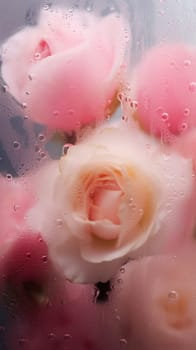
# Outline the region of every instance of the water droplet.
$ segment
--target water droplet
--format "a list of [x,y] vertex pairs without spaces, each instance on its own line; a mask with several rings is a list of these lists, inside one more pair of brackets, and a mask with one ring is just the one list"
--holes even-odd
[[56,336],[55,333],[50,332],[48,335],[48,338],[52,340],[55,339]]
[[131,108],[132,108],[136,109],[138,106],[138,101],[134,100],[130,102],[130,104]]
[[34,147],[36,153],[38,153],[40,150],[40,146],[39,145],[35,145],[35,149]]
[[121,92],[120,91],[117,95],[117,98],[119,102],[122,102],[124,98],[124,94]]
[[41,159],[42,159],[46,158],[46,154],[43,150],[41,153],[40,151],[40,155]]
[[111,105],[112,103],[112,99],[108,99],[108,105]]
[[161,16],[164,16],[165,12],[164,10],[160,10],[159,13]]
[[8,92],[8,85],[4,84],[2,86],[2,90],[4,93]]
[[45,135],[43,134],[39,134],[38,137],[39,141],[44,141],[45,139]]
[[29,96],[31,94],[29,93],[31,92],[27,91],[24,93]]
[[53,111],[53,115],[56,117],[60,115],[60,112],[58,110],[54,110],[56,111]]
[[85,9],[89,12],[93,11],[93,1],[89,0],[87,0],[86,4],[85,5]]
[[185,116],[189,116],[190,114],[190,109],[189,108],[185,108],[184,110],[184,114]]
[[127,345],[127,340],[125,338],[121,338],[120,340],[120,344],[125,345]]
[[99,289],[96,289],[95,294],[95,299],[97,300],[99,297],[100,293]]
[[181,130],[182,132],[186,130],[187,130],[188,127],[187,122],[186,124],[185,122],[181,124]]
[[144,214],[144,209],[139,209],[139,215],[142,217]]
[[59,218],[56,220],[57,226],[61,227],[63,224],[63,220]]
[[129,38],[129,34],[128,30],[125,30],[124,32],[124,36],[125,40],[127,40],[128,42]]
[[168,294],[168,300],[172,302],[177,300],[178,298],[178,294],[175,290],[171,290]]
[[14,210],[14,212],[16,212],[20,209],[20,205],[16,204],[15,204],[13,208]]
[[40,60],[41,58],[41,56],[40,52],[36,52],[34,55],[35,60]]
[[28,339],[26,338],[22,338],[20,339],[19,340],[19,345],[22,347],[26,346],[25,347],[25,349],[28,341]]
[[65,334],[64,335],[64,340],[67,341],[71,340],[72,339],[72,335],[67,333]]
[[30,74],[29,73],[28,78],[31,82],[33,79],[33,78],[32,74]]
[[22,103],[22,108],[25,109],[27,108],[27,103],[25,102]]
[[122,116],[122,121],[127,122],[128,121],[128,117],[125,115]]
[[49,5],[47,4],[46,3],[43,7],[44,10],[49,10]]
[[18,141],[14,141],[13,143],[13,147],[15,150],[19,150],[20,148],[20,143]]
[[72,109],[69,109],[68,112],[69,117],[73,117],[75,113],[76,112]]
[[163,159],[166,161],[170,159],[170,155],[165,153],[163,155]]
[[123,282],[124,281],[120,278],[118,278],[117,281],[118,284],[122,284]]
[[6,177],[8,181],[12,180],[12,175],[8,173],[6,176]]
[[110,7],[110,11],[113,12],[115,11],[115,9],[114,5],[111,5]]
[[196,82],[191,82],[189,85],[189,91],[193,93],[196,92]]
[[121,266],[120,271],[122,274],[125,273],[125,269],[126,268],[122,267]]
[[176,62],[175,61],[171,61],[170,64],[170,66],[175,66],[176,64]]
[[188,60],[184,60],[184,66],[186,67],[191,66],[191,60],[187,59]]
[[111,115],[107,114],[105,117],[105,118],[107,121],[111,120]]
[[164,122],[167,121],[168,121],[169,117],[169,114],[167,112],[163,112],[161,116],[161,117]]
[[77,128],[78,130],[81,126],[81,121],[80,123],[79,121],[75,123],[76,130]]
[[42,255],[42,260],[43,262],[47,262],[48,260],[48,258],[45,254],[43,257]]
[[26,255],[27,258],[31,258],[31,253],[29,252],[27,252]]
[[69,148],[73,146],[74,145],[70,143],[66,143],[63,147],[63,153],[62,151],[63,155],[66,155],[69,149]]

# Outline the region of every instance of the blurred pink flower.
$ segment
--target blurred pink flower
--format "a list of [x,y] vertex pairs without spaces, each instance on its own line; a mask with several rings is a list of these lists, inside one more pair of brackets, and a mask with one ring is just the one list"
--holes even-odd
[[145,258],[137,262],[131,262],[125,268],[125,272],[120,275],[121,281],[121,288],[116,287],[116,291],[114,297],[114,305],[118,310],[121,321],[121,325],[122,335],[126,340],[128,344],[128,349],[147,350],[157,349],[160,350],[194,350],[196,346],[195,327],[196,329],[196,285],[195,268],[196,260],[195,247],[190,251],[184,252],[177,256],[160,256]]
[[114,275],[119,266],[128,259],[140,255],[165,251],[182,242],[187,231],[186,210],[189,210],[194,182],[192,175],[192,162],[183,158],[176,154],[164,154],[158,142],[135,127],[122,123],[115,126],[110,125],[96,129],[92,134],[86,136],[76,145],[69,148],[67,155],[61,158],[60,162],[51,163],[41,170],[34,178],[38,201],[28,214],[29,225],[36,231],[41,232],[49,247],[49,251],[53,260],[62,268],[66,277],[77,282],[91,282],[106,281]]
[[1,243],[0,254],[3,254],[12,242],[19,238],[22,233],[27,230],[27,223],[25,217],[29,208],[33,206],[34,200],[32,189],[29,182],[23,178],[19,180],[14,178],[10,179],[8,178],[0,177],[0,193],[1,197],[0,208],[1,217],[0,224],[0,237]]
[[48,255],[48,248],[40,234],[27,225],[26,217],[31,206],[35,205],[33,193],[33,177],[31,176],[27,179],[12,179],[0,178],[0,186],[1,200],[0,209],[1,213],[0,232],[1,245],[0,256],[0,310],[1,314],[0,327],[0,342],[4,341],[5,346],[11,350],[23,349],[32,350],[39,350],[48,349],[48,350],[69,348],[81,350],[99,350],[105,348],[117,349],[116,344],[119,338],[117,334],[117,324],[115,319],[111,320],[109,307],[95,306],[93,302],[95,292],[93,287],[73,284],[67,281],[54,266]]
[[135,91],[131,97],[137,101],[137,109],[134,115],[144,129],[151,133],[161,137],[168,142],[172,142],[172,135],[178,135],[196,125],[196,62],[196,52],[194,48],[182,44],[176,45],[161,45],[153,48],[145,55],[135,72],[133,89],[130,92]]
[[69,9],[63,8],[42,9],[36,26],[24,28],[6,41],[1,49],[2,61],[2,75],[9,88],[10,93],[24,106],[26,114],[36,121],[47,125],[52,128],[67,130],[74,130],[87,123],[104,119],[117,105],[117,93],[123,81],[125,66],[125,53],[127,45],[127,24],[121,15],[111,14],[105,17],[99,17],[91,14],[76,10],[72,13]]
[[72,349],[85,350],[118,349],[116,345],[119,338],[118,331],[118,324],[110,311],[107,305],[94,305],[93,299],[94,291],[93,287],[75,284],[72,284],[64,279],[54,268],[49,259],[43,259],[43,254],[47,254],[47,248],[44,242],[41,242],[39,237],[34,234],[25,237],[23,241],[18,241],[14,248],[6,258],[6,262],[4,272],[6,284],[6,297],[4,301],[9,310],[7,325],[5,332],[5,344],[11,350],[25,349],[30,350],[57,349],[62,350],[67,348]]
[[52,281],[54,277],[54,269],[48,257],[48,249],[46,244],[39,233],[28,231],[27,230],[15,236],[15,241],[14,238],[10,249],[5,254],[0,257],[0,270],[3,277],[1,281],[2,287],[6,290],[8,294],[13,295],[21,304],[23,309],[33,305],[33,306],[41,300],[42,294],[49,289],[49,285],[54,289]]

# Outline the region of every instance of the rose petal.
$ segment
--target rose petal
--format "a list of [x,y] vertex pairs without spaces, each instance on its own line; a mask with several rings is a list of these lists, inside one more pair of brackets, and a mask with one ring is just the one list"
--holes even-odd
[[95,199],[94,198],[93,204],[90,210],[89,217],[90,220],[94,221],[96,220],[107,219],[114,223],[115,224],[120,224],[118,213],[119,203],[120,203],[120,199],[122,195],[121,191],[119,191],[105,190],[100,188],[98,192],[94,195]]

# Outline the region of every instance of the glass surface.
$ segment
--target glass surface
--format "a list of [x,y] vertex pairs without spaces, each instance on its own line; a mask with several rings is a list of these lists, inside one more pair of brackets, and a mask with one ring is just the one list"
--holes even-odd
[[196,3],[192,0],[78,0],[45,2],[38,0],[0,0],[0,47],[1,64],[0,87],[0,279],[0,350],[122,350],[196,350],[196,281],[195,277],[196,255],[195,240],[196,170]]

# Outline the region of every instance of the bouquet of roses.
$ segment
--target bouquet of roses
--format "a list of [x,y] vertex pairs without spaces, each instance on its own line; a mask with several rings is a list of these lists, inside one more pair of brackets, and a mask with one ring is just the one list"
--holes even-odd
[[[62,154],[54,161],[49,153],[47,158],[26,175],[13,178],[9,176],[0,178],[1,210],[0,232],[1,236],[0,263],[1,279],[1,306],[6,315],[6,324],[0,328],[4,340],[10,349],[44,350],[49,349],[91,350],[120,349],[124,346],[131,350],[191,350],[196,348],[196,282],[194,267],[196,261],[195,230],[196,216],[194,210],[196,199],[195,165],[196,125],[196,48],[180,44],[164,44],[151,48],[133,70],[131,50],[132,35],[128,20],[119,11],[98,16],[88,11],[71,10],[61,6],[41,8],[36,25],[25,27],[5,41],[1,47],[1,75],[5,88],[23,110],[26,118],[45,126],[47,132],[62,143]],[[121,118],[112,118],[117,110]],[[44,143],[45,139],[42,134],[39,139]],[[40,152],[41,158],[46,153]]]

